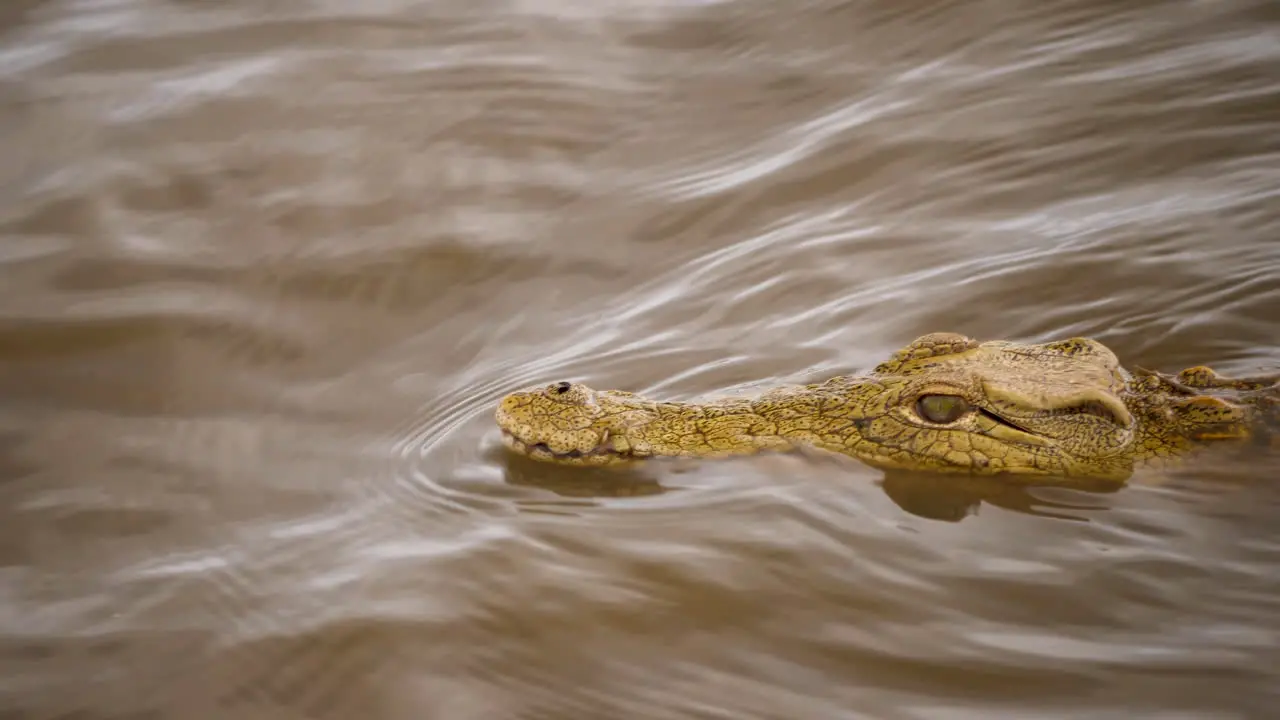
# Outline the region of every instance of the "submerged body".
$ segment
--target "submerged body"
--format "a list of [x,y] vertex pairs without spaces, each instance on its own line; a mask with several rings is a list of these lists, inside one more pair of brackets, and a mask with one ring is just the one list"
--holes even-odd
[[1096,341],[1082,337],[1039,345],[1001,341],[979,342],[959,334],[935,333],[917,339],[866,375],[836,377],[819,384],[781,387],[752,398],[729,398],[697,402],[662,402],[617,390],[595,390],[568,381],[514,392],[501,399],[495,415],[507,447],[532,459],[570,465],[617,465],[655,457],[720,457],[812,447],[848,455],[880,468],[987,474],[1013,474],[1126,479],[1141,462],[1179,457],[1210,441],[1251,439],[1280,417],[1280,376],[1227,379],[1202,366],[1171,376],[1143,370],[1125,372],[1112,351]]

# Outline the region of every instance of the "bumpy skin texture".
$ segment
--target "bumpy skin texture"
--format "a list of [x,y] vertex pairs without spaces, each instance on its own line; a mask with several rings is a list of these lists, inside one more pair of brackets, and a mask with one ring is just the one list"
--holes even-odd
[[917,339],[864,376],[838,376],[819,384],[780,387],[753,398],[725,398],[696,403],[656,401],[623,391],[595,390],[569,381],[512,392],[501,400],[495,415],[509,449],[533,459],[569,465],[617,465],[654,457],[721,457],[809,446],[848,455],[880,468],[991,474],[1042,475],[1126,479],[1142,461],[1176,458],[1212,441],[1251,439],[1280,422],[1280,376],[1228,380],[1201,366],[1172,376],[1139,369],[1131,375],[1122,369],[1114,353],[1096,340],[1077,338],[1042,344],[1020,344],[1004,341],[979,342],[954,333],[934,333]]

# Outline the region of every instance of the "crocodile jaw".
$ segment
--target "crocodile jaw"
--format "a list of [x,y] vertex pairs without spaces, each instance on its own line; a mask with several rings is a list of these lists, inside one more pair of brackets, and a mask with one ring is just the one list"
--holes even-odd
[[509,430],[502,428],[501,433],[502,443],[509,449],[517,454],[539,461],[567,465],[592,466],[619,465],[635,460],[630,454],[617,450],[609,440],[607,434],[603,443],[592,448],[584,449],[575,448],[567,450],[555,450],[548,443],[522,439]]
[[501,399],[495,411],[495,420],[501,430],[503,444],[515,453],[535,460],[563,465],[590,466],[616,465],[630,462],[641,453],[612,430],[620,408],[588,387],[570,383],[558,383],[554,385],[527,388],[510,393]]

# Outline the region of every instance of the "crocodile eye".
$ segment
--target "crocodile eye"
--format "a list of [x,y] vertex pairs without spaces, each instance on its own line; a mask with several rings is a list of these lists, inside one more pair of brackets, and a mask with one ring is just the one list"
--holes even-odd
[[952,395],[925,395],[918,399],[916,405],[917,413],[926,421],[937,424],[949,424],[956,421],[970,410],[970,406],[964,398]]
[[552,386],[551,390],[557,394],[563,394],[568,392],[572,386],[570,382],[562,381]]

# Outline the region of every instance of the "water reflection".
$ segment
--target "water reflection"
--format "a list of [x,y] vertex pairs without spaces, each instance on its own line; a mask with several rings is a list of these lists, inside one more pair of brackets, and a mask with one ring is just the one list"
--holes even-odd
[[[1087,521],[1090,515],[1080,511],[1105,510],[1107,506],[1097,497],[1121,491],[1126,483],[1085,479],[1048,479],[1028,480],[1020,478],[933,474],[902,471],[887,471],[876,484],[902,510],[925,519],[958,522],[977,514],[983,502],[1010,511],[1044,518]],[[669,485],[679,480],[669,472],[681,465],[681,461],[656,461],[648,466],[637,466],[625,469],[560,468],[509,453],[503,458],[504,480],[512,486],[540,489],[565,498],[616,498],[652,496],[681,489]],[[851,476],[849,482],[866,482],[864,477]]]
[[566,498],[613,498],[650,496],[670,492],[673,488],[665,486],[651,468],[638,467],[609,469],[605,468],[560,468],[509,453],[503,453],[504,480],[512,486],[541,489]]
[[959,475],[952,477],[926,473],[888,472],[880,484],[885,493],[902,509],[915,515],[934,520],[958,522],[977,514],[983,502],[1010,511],[1039,517],[1065,520],[1088,521],[1090,516],[1083,511],[1105,510],[1107,506],[1098,496],[1114,493],[1123,488],[1125,484],[1111,481],[1071,480],[1045,480],[1029,481],[1004,477],[990,477]]

